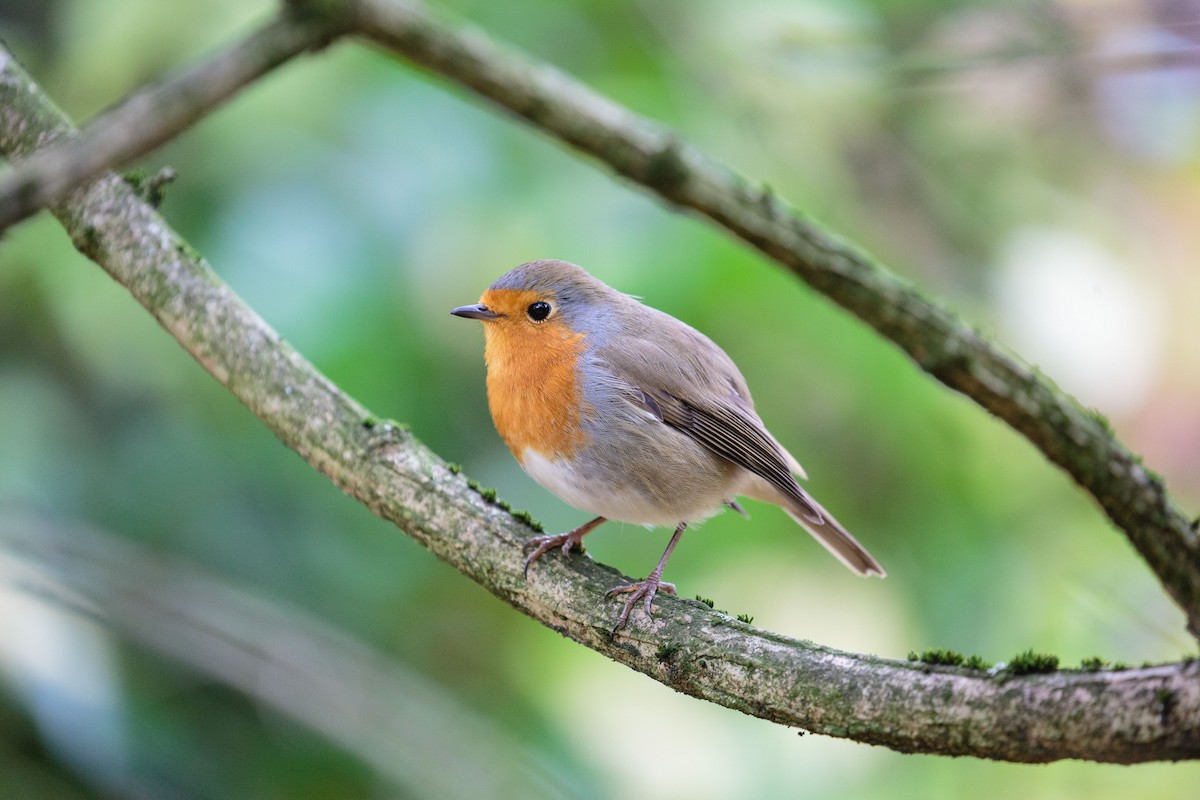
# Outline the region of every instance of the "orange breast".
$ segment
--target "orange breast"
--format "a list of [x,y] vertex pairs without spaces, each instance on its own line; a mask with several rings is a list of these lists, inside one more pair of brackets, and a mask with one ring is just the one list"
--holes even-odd
[[586,437],[580,425],[581,417],[585,413],[577,367],[583,348],[584,334],[571,331],[556,319],[533,327],[518,320],[485,323],[485,357],[487,364],[487,394],[495,427],[516,458],[521,461],[526,448],[532,448],[551,460],[575,455],[585,443]]

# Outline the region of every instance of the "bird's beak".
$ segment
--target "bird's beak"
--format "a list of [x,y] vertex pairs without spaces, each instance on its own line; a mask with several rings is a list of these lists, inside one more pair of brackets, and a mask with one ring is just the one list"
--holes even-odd
[[452,315],[486,321],[494,320],[502,315],[490,310],[484,304],[475,304],[458,307],[450,311]]

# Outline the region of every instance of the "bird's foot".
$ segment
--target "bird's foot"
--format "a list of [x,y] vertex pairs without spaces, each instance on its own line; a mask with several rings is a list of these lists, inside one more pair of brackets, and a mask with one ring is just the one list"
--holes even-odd
[[527,578],[530,566],[546,553],[556,548],[561,548],[563,555],[567,556],[573,548],[583,552],[582,535],[577,535],[578,529],[562,534],[534,536],[523,543],[523,551],[530,551],[524,563],[524,573]]
[[614,635],[626,625],[632,610],[639,600],[643,602],[645,612],[648,617],[652,617],[652,606],[653,600],[659,590],[676,596],[676,588],[674,584],[659,580],[658,575],[652,574],[647,579],[633,583],[617,586],[610,589],[605,593],[605,599],[609,599],[615,595],[623,593],[629,594],[615,626],[611,631]]
[[598,517],[566,533],[560,534],[535,536],[524,542],[522,547],[524,551],[531,551],[524,562],[524,574],[527,580],[529,567],[543,555],[556,547],[560,547],[564,556],[568,555],[571,549],[576,549],[581,552],[585,551],[582,542],[585,536],[606,520],[602,517]]

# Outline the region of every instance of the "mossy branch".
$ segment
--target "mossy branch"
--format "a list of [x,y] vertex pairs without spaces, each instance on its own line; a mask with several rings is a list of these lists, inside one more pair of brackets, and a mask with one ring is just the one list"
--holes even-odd
[[1087,490],[1143,557],[1187,617],[1190,632],[1200,637],[1200,538],[1192,521],[1173,503],[1161,479],[1115,438],[1102,417],[1084,408],[1036,370],[965,323],[950,310],[887,269],[869,255],[788,206],[765,185],[739,176],[666,128],[602,96],[558,70],[496,44],[481,32],[447,24],[416,4],[377,0],[358,0],[359,27],[365,35],[416,64],[465,87],[528,122],[537,129],[594,158],[673,205],[699,213],[764,253],[897,344],[926,372],[971,399],[1018,431]]
[[[508,511],[481,496],[466,479],[399,426],[380,421],[334,385],[243,303],[126,182],[109,172],[52,209],[78,248],[115,278],[208,371],[284,442],[351,496],[396,525],[444,561],[537,621],[676,690],[779,723],[910,752],[968,755],[1029,763],[1071,758],[1124,763],[1200,757],[1200,662],[1191,661],[1135,670],[1016,675],[883,659],[838,651],[757,629],[698,602],[662,596],[659,616],[614,639],[609,634],[613,609],[602,600],[605,589],[624,578],[587,558],[548,559],[525,581],[520,543],[533,532]],[[71,133],[71,126],[4,49],[0,49],[0,151],[8,157]]]

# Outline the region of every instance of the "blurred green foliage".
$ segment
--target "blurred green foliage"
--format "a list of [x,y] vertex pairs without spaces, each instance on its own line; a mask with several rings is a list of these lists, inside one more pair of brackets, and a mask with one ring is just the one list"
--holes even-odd
[[[1133,552],[1078,489],[1015,434],[917,371],[895,348],[727,235],[663,206],[488,107],[357,42],[345,42],[279,70],[137,166],[179,170],[161,210],[236,291],[328,376],[378,414],[407,422],[427,445],[556,531],[582,519],[523,475],[489,425],[479,329],[447,315],[516,263],[547,256],[566,259],[708,333],[738,361],[772,430],[807,466],[811,489],[888,567],[887,581],[857,581],[775,510],[751,504],[752,522],[724,514],[683,538],[667,577],[770,630],[886,657],[947,647],[993,663],[1020,651],[1053,652],[1065,667],[1091,658],[1138,663],[1194,653],[1179,615]],[[1190,508],[1200,499],[1200,350],[1196,164],[1200,109],[1196,67],[1162,69],[1155,58],[1196,44],[1197,5],[1114,1],[1093,14],[1080,3],[830,1],[578,2],[453,0],[442,5],[681,134],[857,241],[1006,342],[1038,344],[1006,292],[1014,238],[1033,228],[1103,251],[1155,301],[1153,349],[1132,356],[1149,370],[1133,400],[1084,395]],[[91,524],[152,551],[184,558],[264,599],[306,611],[381,651],[562,775],[580,796],[816,797],[1177,797],[1200,781],[1196,765],[1028,767],[908,755],[795,733],[675,694],[529,622],[352,502],[290,452],[214,382],[120,288],[75,252],[53,220],[42,214],[0,240],[0,514],[32,509]],[[154,796],[303,798],[395,795],[394,786],[350,754],[234,691],[138,648],[110,639],[120,752],[104,769],[59,747],[14,652],[40,644],[10,636],[0,655],[0,796],[13,797],[124,796],[121,780]],[[58,0],[0,5],[0,31],[45,89],[81,122],[138,85],[243,33],[273,10],[267,1]],[[641,577],[660,554],[666,532],[614,525],[588,541],[590,555]],[[1083,280],[1071,295],[1086,306],[1108,285]],[[1086,355],[1091,338],[1065,327],[1056,334]],[[1133,380],[1114,360],[1110,383]]]

